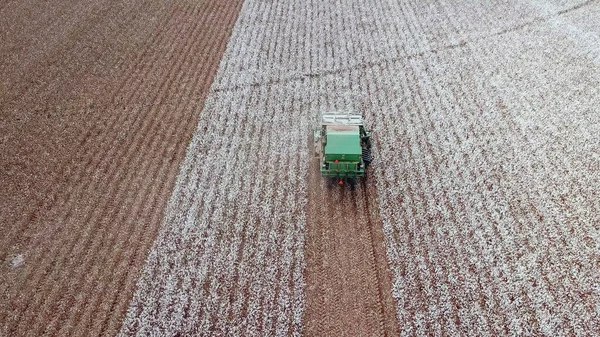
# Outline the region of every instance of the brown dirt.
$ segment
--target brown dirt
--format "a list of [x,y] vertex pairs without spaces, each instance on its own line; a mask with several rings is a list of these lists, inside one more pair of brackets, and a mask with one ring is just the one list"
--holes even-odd
[[395,303],[392,297],[392,277],[387,263],[382,222],[378,214],[377,196],[373,182],[360,181],[353,192],[348,186],[339,186],[325,180],[319,174],[318,164],[316,160],[311,166],[309,181],[310,187],[306,250],[307,270],[307,304],[305,316],[305,336],[399,336],[399,328],[396,316]]
[[178,170],[243,1],[224,2],[207,0],[162,2],[154,0],[123,2],[62,0],[42,4],[31,1],[8,2],[0,7],[0,142],[0,231],[0,335],[114,335],[119,328],[143,263],[157,232]]

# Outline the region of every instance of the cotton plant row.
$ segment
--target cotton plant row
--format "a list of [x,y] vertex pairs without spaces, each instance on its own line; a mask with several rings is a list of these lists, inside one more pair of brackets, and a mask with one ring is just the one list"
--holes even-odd
[[[545,15],[526,2],[512,1],[508,2],[502,1],[485,4],[477,4],[461,1],[431,3],[419,1],[404,1],[392,4],[375,1],[360,1],[356,0],[310,3],[294,0],[272,2],[250,1],[245,3],[243,12],[232,35],[232,41],[245,41],[231,45],[225,58],[232,61],[223,64],[215,82],[214,90],[273,82],[287,81],[345,71],[391,60],[400,60],[459,46],[466,41],[484,39],[489,35],[500,34],[515,27],[531,24]],[[555,8],[559,11],[569,7],[565,5]]]
[[[398,317],[406,335],[432,332],[454,334],[458,332],[480,335],[531,334],[560,335],[583,334],[596,330],[598,290],[594,286],[600,276],[592,261],[597,261],[597,199],[587,186],[598,181],[598,172],[590,169],[597,159],[587,159],[588,165],[578,165],[590,142],[597,140],[597,125],[571,122],[585,115],[598,102],[591,95],[579,97],[587,104],[567,119],[558,111],[536,110],[528,97],[521,96],[518,88],[511,87],[511,81],[502,81],[503,88],[493,87],[487,79],[527,64],[515,64],[515,58],[497,49],[497,40],[485,45],[418,58],[404,64],[376,67],[367,72],[366,83],[376,83],[376,95],[369,107],[377,124],[378,158],[386,158],[386,164],[376,166],[380,208],[387,238],[388,255],[395,279],[394,295],[398,301]],[[566,146],[562,151],[545,143],[536,142],[536,133],[524,132],[519,123],[524,116],[543,128],[553,121],[575,131],[554,141]],[[553,80],[542,74],[531,78],[529,82],[532,87],[543,86]],[[551,64],[559,62],[563,69],[578,66],[567,64],[560,55],[543,60]],[[512,36],[506,40],[514,49],[527,43]],[[546,100],[562,100],[561,95],[546,94]],[[554,39],[552,32],[543,31],[545,38]],[[594,87],[592,74],[588,79],[588,87]],[[536,39],[535,34],[522,39]],[[574,183],[574,176],[583,181]]]
[[[301,311],[303,307],[303,255],[306,194],[306,179],[299,179],[308,169],[306,145],[307,120],[269,97],[267,88],[246,89],[234,95],[228,93],[214,94],[209,100],[193,140],[189,147],[166,214],[164,227],[151,251],[120,335],[163,335],[199,333],[219,335],[278,336],[297,335],[301,330]],[[281,90],[280,94],[292,97],[294,92]]]

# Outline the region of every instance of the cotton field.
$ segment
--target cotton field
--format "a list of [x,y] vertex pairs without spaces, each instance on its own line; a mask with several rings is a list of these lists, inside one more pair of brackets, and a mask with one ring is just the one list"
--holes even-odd
[[[160,219],[133,273],[135,281],[119,316],[110,322],[119,328],[101,333],[131,336],[589,336],[600,330],[600,19],[600,2],[579,0],[466,1],[292,0],[272,1],[248,0],[243,3],[231,31],[204,101],[196,88],[194,68],[178,63],[163,90],[183,93],[157,101],[160,110],[173,106],[197,113],[178,162],[178,173],[167,187],[167,199],[156,215]],[[359,111],[374,134],[375,159],[368,177],[353,189],[329,183],[321,177],[312,152],[311,136],[322,112]],[[215,19],[192,20],[208,6],[186,2],[186,24],[201,22],[189,29],[189,47],[194,46],[194,32],[216,28]],[[37,261],[21,251],[11,251],[12,274]],[[101,324],[80,324],[63,301],[64,316],[82,328],[68,331],[85,335]],[[26,323],[15,318],[2,327],[6,332],[25,331]],[[185,56],[192,65],[203,53],[199,47]],[[60,318],[46,334],[60,334]],[[172,116],[164,123],[183,126],[180,118]],[[81,296],[77,308],[85,309],[88,302]],[[178,50],[174,45],[163,50],[168,55]],[[33,308],[39,299],[26,302],[25,308]],[[100,294],[92,304],[103,305]]]

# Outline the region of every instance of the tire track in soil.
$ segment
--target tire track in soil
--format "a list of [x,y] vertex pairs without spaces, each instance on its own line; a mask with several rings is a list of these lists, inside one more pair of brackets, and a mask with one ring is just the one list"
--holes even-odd
[[391,273],[387,263],[382,222],[378,214],[377,196],[374,181],[360,181],[353,192],[347,185],[339,186],[333,182],[327,181],[320,176],[318,163],[315,158],[310,166],[309,181],[309,197],[307,217],[307,237],[305,255],[307,266],[306,310],[304,320],[304,332],[306,336],[399,336],[399,327],[396,317],[395,302],[392,296],[392,282]]

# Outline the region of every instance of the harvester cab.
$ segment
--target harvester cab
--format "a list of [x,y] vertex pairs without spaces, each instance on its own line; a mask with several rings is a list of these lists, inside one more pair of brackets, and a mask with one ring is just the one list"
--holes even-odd
[[372,160],[371,147],[371,133],[365,129],[362,116],[360,115],[348,113],[327,113],[322,116],[321,125],[318,129],[314,131],[314,156],[319,159],[321,175],[325,177],[335,178],[340,185],[346,180],[352,181],[358,178],[366,177],[367,169]]

